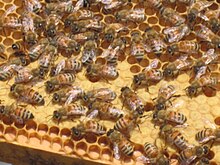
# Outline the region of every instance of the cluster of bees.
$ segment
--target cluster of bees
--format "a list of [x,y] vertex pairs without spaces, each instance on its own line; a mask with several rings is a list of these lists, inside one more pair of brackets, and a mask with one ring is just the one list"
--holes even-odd
[[[128,0],[80,0],[75,3],[70,0],[45,0],[44,4],[36,0],[23,0],[23,13],[18,17],[10,15],[17,9],[15,5],[10,6],[2,15],[0,21],[0,28],[5,36],[6,28],[20,30],[23,36],[22,40],[12,44],[13,55],[6,55],[4,45],[0,45],[0,57],[2,61],[0,69],[0,81],[10,81],[14,76],[14,83],[10,88],[10,95],[19,101],[36,106],[41,106],[45,105],[44,97],[29,86],[49,78],[45,83],[47,93],[53,93],[52,102],[63,106],[53,112],[52,119],[58,123],[67,120],[79,118],[80,123],[71,129],[73,137],[81,137],[88,133],[99,135],[106,134],[112,144],[115,158],[121,160],[121,155],[131,157],[134,152],[135,143],[130,141],[130,132],[139,125],[142,119],[152,117],[152,122],[161,129],[159,135],[167,144],[175,147],[179,154],[178,160],[181,165],[193,164],[202,165],[209,164],[209,160],[206,156],[209,152],[214,142],[220,139],[220,130],[216,128],[209,128],[202,130],[196,134],[196,139],[201,145],[190,144],[176,127],[186,125],[187,119],[185,115],[178,112],[167,110],[172,104],[171,100],[177,97],[175,87],[171,85],[162,86],[158,92],[158,97],[153,100],[152,114],[145,114],[145,104],[135,91],[142,87],[147,88],[158,83],[163,79],[172,80],[185,71],[191,71],[190,85],[185,88],[186,95],[192,98],[208,91],[218,91],[219,76],[212,72],[210,66],[218,63],[220,43],[220,37],[217,33],[220,27],[220,22],[219,18],[220,10],[208,10],[214,1],[200,0],[164,0],[160,1],[150,0],[136,2],[138,7],[123,9],[132,3]],[[126,111],[113,105],[112,101],[117,98],[116,93],[109,88],[101,88],[88,91],[84,91],[81,87],[73,85],[79,72],[86,68],[86,76],[91,82],[104,81],[109,82],[118,78],[119,74],[117,67],[120,56],[128,46],[130,50],[129,54],[135,57],[138,62],[142,61],[147,53],[154,53],[155,59],[141,73],[134,75],[131,87],[126,86],[121,88],[121,93],[120,97],[124,106],[130,110]],[[130,22],[138,24],[146,21],[145,7],[150,7],[155,10],[158,16],[165,20],[169,25],[160,33],[152,27],[147,26],[143,34],[139,31],[130,29],[126,24]],[[143,146],[145,153],[135,160],[147,164],[170,165],[170,159],[165,150],[161,150],[154,144],[147,142]],[[8,116],[18,123],[23,124],[29,119],[33,119],[34,115],[23,106],[13,103],[9,105],[0,105],[0,114]],[[108,25],[103,22],[101,17],[91,10],[93,6],[98,6],[103,14],[113,16],[116,22]],[[188,5],[186,18],[168,5],[179,3]],[[159,59],[165,54],[170,58],[175,58],[175,61],[167,63],[162,70],[158,69]],[[96,118],[103,120],[110,120],[115,122],[114,127],[109,130],[98,122]],[[193,59],[193,54],[198,54],[202,43],[207,44],[207,49],[198,59]],[[201,42],[184,39],[189,33],[194,33]],[[106,59],[104,64],[95,62],[98,56]],[[38,60],[37,67],[31,69],[26,66]],[[108,46],[101,52],[99,47],[103,42]],[[125,36],[130,33],[131,39],[130,43]],[[74,103],[78,100],[82,100],[82,104]],[[58,61],[60,54],[65,58]],[[210,146],[204,145],[209,142],[213,142]],[[198,24],[198,19],[203,20]]]

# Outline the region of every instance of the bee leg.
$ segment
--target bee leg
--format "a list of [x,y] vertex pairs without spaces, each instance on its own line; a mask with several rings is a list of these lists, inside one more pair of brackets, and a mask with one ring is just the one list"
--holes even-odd
[[136,124],[140,133],[142,133],[141,129],[140,128],[139,124]]
[[211,143],[209,148],[212,148],[213,144],[214,146],[215,140],[214,138],[212,141],[211,139]]

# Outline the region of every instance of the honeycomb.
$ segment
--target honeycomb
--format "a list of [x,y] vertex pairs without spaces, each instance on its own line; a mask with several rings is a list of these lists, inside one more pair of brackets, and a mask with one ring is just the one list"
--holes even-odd
[[[56,109],[60,108],[61,105],[51,104],[51,95],[46,93],[44,87],[44,82],[40,82],[32,87],[37,91],[42,94],[45,100],[45,105],[35,107],[28,104],[26,108],[32,112],[35,116],[34,120],[30,120],[23,124],[17,124],[13,122],[7,117],[3,117],[0,126],[0,136],[1,142],[24,146],[28,148],[38,149],[60,155],[65,158],[66,157],[86,160],[91,163],[93,162],[103,164],[142,164],[135,159],[143,153],[143,144],[146,142],[154,143],[159,136],[159,128],[155,127],[150,118],[145,119],[140,124],[141,133],[138,128],[132,129],[130,140],[136,144],[133,156],[129,157],[123,157],[119,160],[115,160],[114,155],[109,139],[105,135],[99,136],[91,134],[86,135],[80,138],[72,138],[70,128],[78,124],[78,120],[73,121],[69,120],[63,121],[58,124],[53,121],[50,117]],[[153,9],[140,0],[133,0],[129,3],[121,8],[126,10],[144,7],[146,17],[145,21],[138,23],[130,21],[121,23],[129,28],[128,32],[119,35],[125,36],[127,42],[125,50],[119,57],[117,68],[119,75],[117,79],[107,82],[102,80],[95,82],[88,80],[85,76],[86,69],[84,67],[81,72],[77,73],[74,84],[80,86],[86,91],[103,87],[110,88],[116,92],[117,96],[120,96],[122,87],[127,86],[131,87],[133,76],[139,73],[151,63],[156,57],[154,53],[146,53],[141,61],[137,61],[134,56],[130,55],[131,33],[138,30],[142,35],[149,25],[158,32],[162,34],[165,27],[169,27],[171,25],[158,15],[158,13]],[[189,73],[184,72],[172,81],[167,81],[163,80],[149,87],[148,91],[141,88],[136,91],[139,97],[145,102],[147,109],[151,108],[153,103],[152,99],[157,97],[159,88],[167,83],[175,86],[177,91],[181,96],[175,99],[171,104],[179,106],[170,107],[173,110],[182,113],[187,117],[187,122],[188,126],[179,129],[190,143],[197,145],[199,144],[195,139],[195,134],[206,127],[211,127],[211,124],[207,124],[208,121],[216,126],[220,125],[219,116],[220,94],[218,91],[214,97],[209,97],[202,94],[194,98],[187,97],[184,90],[189,84],[190,78]],[[8,57],[13,53],[11,45],[17,41],[22,41],[22,32],[19,30],[7,28],[0,31],[0,43],[4,45],[6,49],[6,53]],[[14,4],[17,9],[9,15],[18,17],[24,12],[22,0],[2,0],[0,3],[0,17],[9,8]],[[100,4],[89,7],[101,21],[106,24],[116,23],[117,21],[112,13],[105,13]],[[17,101],[8,96],[10,87],[14,82],[14,78],[7,82],[0,82],[1,89],[0,96],[2,103],[7,105]],[[211,164],[220,164],[220,149],[218,143],[215,143],[211,149],[209,156],[211,160]],[[177,1],[177,3],[169,4],[164,4],[180,13],[185,19],[188,6]],[[159,69],[163,69],[168,63],[176,60],[175,57],[169,59],[165,52],[159,58]],[[167,145],[167,150],[173,155],[170,155],[172,164],[178,164],[174,149]],[[207,50],[207,44],[202,44],[199,54],[192,54],[193,59],[199,58],[203,52]],[[100,54],[110,45],[104,41],[99,43],[98,47]],[[186,40],[195,41],[199,40],[193,31],[183,39]],[[50,164],[71,164],[66,162],[58,157],[51,160]],[[219,10],[219,6],[220,0],[215,0],[212,5],[207,8],[210,10]],[[110,128],[114,128],[114,122],[102,120],[98,123],[100,123]],[[29,163],[36,159],[32,154],[27,153],[27,159],[22,161]],[[114,106],[123,107],[122,101],[118,98],[113,101]],[[106,63],[104,58],[98,57],[95,63],[102,64]],[[218,64],[210,68],[214,72],[219,72]],[[37,62],[33,62],[28,67],[33,68],[37,66]],[[38,158],[39,164],[48,159],[42,156],[42,161]],[[66,57],[60,56],[56,63]],[[160,146],[166,145],[161,141]],[[202,21],[198,18],[197,23]],[[146,111],[145,114],[152,114]],[[43,0],[41,3],[46,4]],[[74,5],[77,2],[73,1]]]

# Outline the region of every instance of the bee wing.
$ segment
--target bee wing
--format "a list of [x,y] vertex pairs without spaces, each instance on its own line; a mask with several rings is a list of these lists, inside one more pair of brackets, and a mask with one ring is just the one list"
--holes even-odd
[[201,144],[204,144],[212,140],[212,139],[216,139],[216,136],[212,136],[214,135],[210,136],[204,138],[200,140],[196,140]]
[[148,158],[143,155],[142,155],[138,157],[137,156],[137,160],[136,158],[137,162],[146,163],[152,163],[152,159]]
[[79,9],[83,7],[84,1],[85,0],[78,0],[73,10],[73,12],[75,12],[79,10]]
[[194,161],[197,157],[198,156],[194,155],[192,156],[188,159],[187,159],[185,163],[187,163],[183,165],[185,165],[187,164],[187,165],[192,163],[192,161]]
[[24,122],[24,120],[20,117],[16,115],[11,115],[11,116],[15,122],[19,124],[23,124]]
[[209,18],[205,15],[201,13],[199,13],[198,16],[199,17],[205,20],[205,21],[209,21]]
[[149,53],[152,52],[151,46],[148,44],[144,44],[144,47],[145,51]]
[[106,5],[110,5],[112,2],[112,0],[100,0],[102,4]]
[[69,105],[71,103],[76,99],[78,95],[78,91],[76,90],[72,90],[68,92],[67,95],[68,97],[65,103],[65,105]]
[[202,57],[205,61],[206,66],[207,65],[211,63],[213,61],[218,58],[218,55],[216,54],[214,49],[210,49],[202,55]]
[[55,71],[55,75],[59,74],[65,66],[65,59],[64,59],[60,61],[57,66]]
[[200,67],[200,68],[195,77],[195,79],[199,79],[200,78],[207,73],[207,66],[204,66]]
[[120,155],[119,147],[117,143],[113,143],[113,150],[115,159],[119,160],[121,156]]
[[205,125],[206,125],[213,129],[216,129],[216,126],[208,119],[204,117],[201,119],[204,121]]
[[155,59],[149,64],[150,65],[143,70],[148,70],[157,68],[158,64],[159,64],[159,60],[157,59]]
[[9,7],[1,17],[1,19],[3,19],[9,14],[16,10],[17,7],[15,5],[11,5],[13,6]]
[[98,116],[99,112],[96,108],[95,110],[94,110],[87,115],[86,117],[90,119],[96,118]]

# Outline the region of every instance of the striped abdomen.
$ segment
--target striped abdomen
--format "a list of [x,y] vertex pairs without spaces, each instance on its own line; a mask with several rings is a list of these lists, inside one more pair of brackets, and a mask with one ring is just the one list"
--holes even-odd
[[8,69],[8,70],[4,72],[5,71],[1,72],[0,73],[0,81],[5,81],[9,80],[13,77],[14,73],[14,70],[12,68]]
[[106,133],[106,127],[104,127],[104,126],[99,124],[98,122],[91,120],[90,120],[86,122],[85,125],[86,130],[84,131],[89,132],[91,132],[101,135]]
[[132,146],[132,144],[126,139],[125,138],[121,139],[121,140],[118,145],[119,145],[119,148],[121,152],[127,156],[132,156],[132,155],[134,151],[134,146]]
[[158,149],[155,145],[148,142],[147,141],[144,145],[144,149],[146,156],[146,157],[150,158],[154,158],[157,157],[158,153]]
[[22,95],[20,96],[24,97],[24,101],[25,101],[31,104],[44,105],[45,103],[45,101],[43,97],[36,91],[30,88],[28,88],[20,94]]
[[19,117],[25,120],[32,119],[34,118],[34,115],[29,111],[23,108],[21,108],[17,107],[14,112],[14,115]]
[[215,130],[210,128],[205,129],[203,130],[198,132],[195,136],[196,140],[200,143],[205,143],[216,138],[215,134]]
[[55,77],[55,83],[53,84],[60,85],[71,84],[75,81],[75,77],[76,78],[74,74],[70,73],[63,73],[65,74],[60,74]]
[[115,124],[114,127],[115,130],[122,131],[126,130],[127,128],[131,128],[134,124],[134,120],[132,119],[128,116],[124,116],[124,117],[119,118]]
[[166,117],[166,120],[173,122],[177,124],[184,124],[187,120],[186,116],[185,116],[182,114],[177,112],[171,111],[170,112],[166,112],[168,113]]

